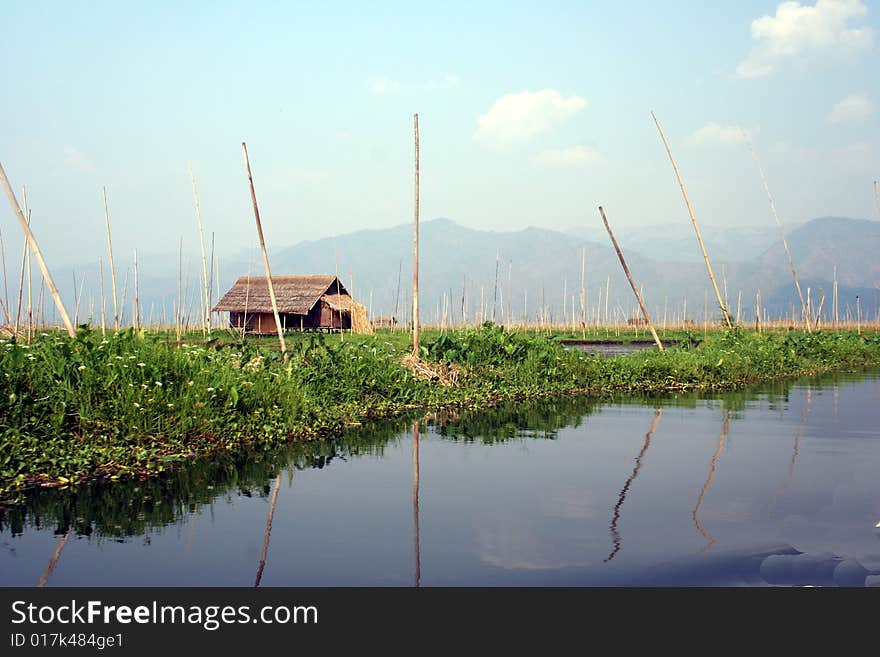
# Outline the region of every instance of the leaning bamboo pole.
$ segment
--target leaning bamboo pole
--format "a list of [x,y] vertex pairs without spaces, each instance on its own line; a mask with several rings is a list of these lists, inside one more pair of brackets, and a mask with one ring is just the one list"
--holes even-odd
[[789,262],[790,268],[797,292],[801,305],[804,322],[808,332],[812,332],[810,324],[810,316],[807,305],[805,302],[792,254],[787,241],[784,229],[778,215],[764,172],[752,143],[748,137],[744,132],[748,146],[759,172],[763,186],[767,195],[771,211],[779,230],[781,239]]
[[68,315],[40,250],[15,196],[1,163],[0,165],[0,175],[10,203],[25,234],[28,244],[36,259],[41,270],[43,277],[47,284],[70,337],[75,337],[76,333]]
[[110,228],[109,211],[107,197],[106,187],[102,187],[105,216],[105,220],[109,259],[109,266],[111,278],[111,284],[113,301],[114,321],[114,330],[119,331],[119,320],[117,302],[117,294],[115,268],[113,258],[112,242]]
[[625,274],[635,296],[642,314],[648,326],[659,351],[664,351],[663,345],[654,327],[647,310],[643,302],[642,297],[637,288],[628,268],[623,255],[614,236],[606,217],[602,206],[599,206],[599,212]]
[[264,266],[270,299],[272,307],[280,344],[281,352],[286,354],[286,346],[283,333],[283,329],[279,314],[270,271],[270,267],[261,225],[260,217],[248,155],[245,142],[242,142],[242,147],[250,189],[258,235]]
[[419,297],[418,291],[419,277],[419,135],[418,116],[417,112],[414,116],[414,256],[413,279],[412,314],[413,348],[414,359],[419,360],[419,311],[418,307]]
[[[23,299],[23,295],[26,267],[28,263],[28,245],[27,240],[25,240],[22,251],[19,285],[16,312],[13,331],[14,336],[18,334],[21,318],[21,314]],[[30,212],[26,206],[25,211],[26,221],[29,226],[30,223]]]
[[699,228],[676,163],[672,155],[671,150],[657,118],[653,111],[651,113],[673,167],[677,179],[698,240],[699,244],[716,297],[728,328],[732,328],[732,323],[728,312],[723,300],[715,278],[707,252]]

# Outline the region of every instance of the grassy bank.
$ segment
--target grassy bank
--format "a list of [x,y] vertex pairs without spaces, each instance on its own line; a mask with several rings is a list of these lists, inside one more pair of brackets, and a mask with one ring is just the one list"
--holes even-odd
[[685,389],[738,386],[756,380],[841,368],[880,364],[880,338],[876,333],[818,332],[808,336],[797,331],[757,334],[751,331],[711,332],[665,352],[648,351],[614,358],[599,358],[564,348],[557,340],[525,331],[508,333],[498,328],[431,335],[424,339],[422,357],[444,382],[422,379],[401,363],[408,350],[405,333],[368,336],[298,335],[291,340],[288,360],[261,343],[182,345],[169,344],[165,336],[139,335],[130,330],[105,336],[82,328],[75,339],[56,333],[41,335],[30,345],[0,340],[0,499],[10,497],[14,491],[33,485],[64,485],[97,478],[141,478],[156,474],[182,460],[198,456],[332,435],[370,418],[392,415],[411,408],[458,404],[476,408],[498,400],[531,398],[553,393]]

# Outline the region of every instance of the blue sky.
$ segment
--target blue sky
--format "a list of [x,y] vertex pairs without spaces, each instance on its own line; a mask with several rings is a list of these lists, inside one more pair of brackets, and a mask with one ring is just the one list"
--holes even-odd
[[[51,261],[82,261],[104,254],[102,186],[108,187],[115,248],[172,253],[182,236],[188,249],[198,248],[187,162],[193,163],[207,232],[215,231],[218,253],[236,252],[256,241],[240,144],[247,141],[268,242],[277,247],[354,230],[398,225],[412,219],[412,114],[420,113],[422,219],[444,216],[476,229],[505,230],[533,226],[567,228],[599,221],[595,206],[604,205],[613,224],[624,226],[690,221],[650,113],[655,110],[671,144],[701,224],[761,224],[774,221],[742,132],[751,134],[784,224],[830,214],[877,219],[871,181],[880,177],[880,76],[877,65],[880,4],[855,0],[808,0],[804,3],[568,2],[395,3],[391,2],[106,3],[18,2],[2,0],[4,100],[0,105],[0,160],[16,189],[26,183],[36,236]],[[8,205],[0,217],[8,251],[21,236]]]

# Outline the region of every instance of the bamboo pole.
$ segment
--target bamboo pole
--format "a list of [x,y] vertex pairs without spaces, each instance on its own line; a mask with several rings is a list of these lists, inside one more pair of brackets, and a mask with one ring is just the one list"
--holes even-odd
[[586,300],[585,277],[586,249],[585,244],[582,248],[582,259],[581,282],[581,315],[582,335],[582,339],[586,340]]
[[133,254],[134,277],[133,320],[133,326],[136,331],[140,331],[140,317],[139,294],[138,263],[137,252],[135,248]]
[[874,187],[875,199],[877,206],[878,210],[878,214],[880,214],[880,183],[876,180],[874,180]]
[[197,189],[191,162],[188,162],[188,166],[194,198],[197,220],[202,262],[203,286],[205,315],[204,316],[204,330],[207,335],[210,329],[209,324],[210,320],[209,297],[210,282],[208,276],[203,226]]
[[417,112],[414,116],[414,255],[412,309],[413,355],[416,360],[420,358],[419,349],[419,312],[418,308],[419,298],[418,290],[419,278],[419,134],[418,115]]
[[[17,337],[21,318],[21,312],[23,300],[23,293],[26,269],[26,265],[29,263],[28,256],[29,250],[27,240],[25,240],[22,251],[19,285],[15,319],[13,332]],[[25,211],[26,221],[29,226],[30,223],[30,213],[25,201]],[[23,195],[25,199],[27,197]]]
[[274,288],[271,276],[269,262],[262,230],[257,201],[246,145],[243,141],[242,147],[250,189],[258,235],[269,293],[280,344],[281,352],[286,354],[286,346],[283,334],[283,329],[278,311]]
[[678,168],[672,155],[671,150],[657,118],[653,111],[651,113],[673,167],[677,179],[698,240],[707,269],[718,303],[726,322],[728,328],[732,328],[732,323],[718,287],[700,231],[680,174]]
[[[26,340],[29,345],[33,335],[34,322],[33,299],[32,267],[31,260],[31,251],[26,243],[24,248],[26,266],[27,286],[27,324]],[[26,216],[28,225],[30,225],[30,220],[31,214],[28,205],[26,187],[22,186],[22,198],[24,206],[24,215]]]
[[119,320],[117,302],[117,293],[115,267],[114,265],[112,243],[110,228],[109,212],[106,187],[102,187],[105,216],[106,233],[108,248],[113,302],[114,320],[114,330],[119,331]]
[[658,347],[659,351],[664,351],[663,345],[652,323],[647,310],[628,268],[623,255],[614,236],[606,217],[602,206],[599,206],[599,212],[625,274],[635,296],[642,314],[649,328],[653,338]]
[[54,301],[70,337],[75,337],[76,333],[67,313],[41,252],[15,196],[1,163],[0,165],[0,175],[10,203],[25,234],[30,249],[36,258],[44,279],[48,285]]
[[99,257],[99,281],[101,297],[101,327],[102,337],[106,336],[105,305],[105,293],[103,269],[103,263],[102,258]]
[[834,323],[835,329],[839,327],[839,306],[838,289],[837,268],[838,267],[834,266],[833,275],[833,305]]
[[759,172],[768,199],[772,214],[779,229],[782,242],[789,262],[790,268],[802,309],[803,319],[808,332],[811,332],[810,319],[809,311],[805,302],[791,251],[789,247],[783,227],[778,215],[764,172],[752,143],[748,136],[743,132],[747,142],[748,146]]
[[178,279],[178,296],[175,317],[175,326],[176,340],[179,344],[181,338],[182,302],[182,249],[183,239],[181,236],[179,243]]
[[3,310],[6,324],[10,325],[12,324],[9,312],[9,300],[7,278],[7,271],[5,253],[5,246],[2,237],[2,231],[0,231],[0,258],[2,258],[4,297],[5,302],[3,305]]
[[264,534],[264,538],[258,570],[256,575],[254,587],[259,587],[264,569],[266,561],[274,513],[275,511],[281,479],[281,474],[279,473],[275,480]]

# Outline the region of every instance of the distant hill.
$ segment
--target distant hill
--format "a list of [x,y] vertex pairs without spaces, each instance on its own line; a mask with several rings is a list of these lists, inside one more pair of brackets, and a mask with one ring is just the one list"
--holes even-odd
[[[437,322],[446,307],[447,316],[459,322],[464,314],[470,322],[481,316],[502,322],[509,306],[512,319],[533,321],[541,311],[556,321],[580,316],[581,256],[586,250],[586,303],[589,322],[606,313],[605,290],[611,289],[607,307],[610,318],[635,316],[636,304],[608,239],[593,240],[570,233],[534,228],[515,231],[488,231],[469,229],[446,218],[422,222],[420,229],[421,266],[420,291],[423,322]],[[412,284],[412,225],[404,224],[392,228],[361,231],[269,249],[273,273],[338,273],[357,299],[378,315],[397,314],[402,321],[408,317]],[[805,293],[808,286],[816,307],[823,292],[826,297],[824,311],[831,310],[833,270],[837,266],[841,315],[860,294],[864,316],[872,315],[880,276],[880,222],[824,216],[805,223],[787,233]],[[771,315],[789,314],[796,297],[787,260],[780,241],[754,228],[733,228],[706,232],[706,242],[719,285],[726,294],[732,315],[739,309],[744,321],[753,321],[755,292],[760,287],[763,305]],[[647,257],[634,243],[655,254],[663,243],[652,228],[644,231],[621,231],[620,240],[631,271],[644,292],[646,303],[656,322],[681,316],[686,306],[688,318],[699,320],[719,315],[693,233],[687,246],[689,258]],[[148,257],[141,262],[140,293],[143,319],[172,318],[177,296],[177,255]],[[221,294],[239,275],[263,273],[258,251],[225,258],[220,264]],[[77,287],[84,271],[88,279],[80,306],[81,319],[92,313],[97,319],[100,305],[95,266],[76,268]],[[196,289],[201,265],[197,256],[185,259],[183,285],[191,308],[197,301]],[[69,269],[55,276],[65,297],[72,306],[74,276]],[[129,274],[125,316],[131,317],[132,278]],[[667,237],[684,251],[686,231]],[[124,273],[121,267],[118,276],[121,297]],[[105,288],[109,294],[109,274],[105,271]]]

